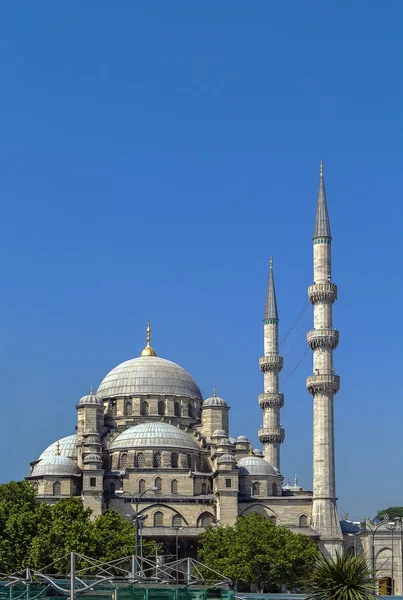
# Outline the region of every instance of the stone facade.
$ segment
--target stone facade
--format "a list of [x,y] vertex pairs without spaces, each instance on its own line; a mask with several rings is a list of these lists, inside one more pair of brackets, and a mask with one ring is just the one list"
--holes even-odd
[[339,379],[333,368],[333,351],[337,346],[339,336],[332,323],[332,305],[337,297],[337,288],[331,279],[331,241],[324,186],[323,173],[321,169],[314,242],[314,283],[307,292],[314,309],[314,329],[308,333],[308,343],[314,353],[314,372],[307,380],[307,387],[313,398],[314,429],[313,476],[313,495],[296,484],[284,486],[280,463],[280,447],[286,436],[279,417],[285,399],[280,390],[280,376],[284,360],[279,354],[279,321],[271,260],[263,327],[264,353],[259,362],[263,377],[263,391],[258,400],[263,412],[263,425],[257,432],[264,451],[252,450],[250,441],[244,436],[231,437],[229,427],[229,406],[216,393],[204,400],[196,383],[179,365],[158,357],[151,345],[151,327],[147,327],[147,344],[140,357],[123,362],[108,373],[96,392],[83,397],[77,405],[77,434],[62,439],[48,448],[32,465],[28,478],[37,489],[38,499],[49,502],[72,495],[80,496],[92,510],[94,518],[108,508],[144,517],[143,536],[152,537],[169,546],[177,534],[182,541],[182,553],[195,553],[197,535],[208,525],[233,525],[239,516],[254,511],[261,512],[276,523],[307,534],[321,541],[324,551],[332,553],[341,545],[342,537],[336,513],[333,398],[339,387]]

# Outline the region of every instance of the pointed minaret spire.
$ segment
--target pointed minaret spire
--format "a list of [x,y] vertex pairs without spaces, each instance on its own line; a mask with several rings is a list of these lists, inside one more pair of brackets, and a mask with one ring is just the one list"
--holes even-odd
[[319,184],[318,195],[314,233],[314,238],[331,238],[330,224],[329,220],[326,197],[324,178],[324,170],[323,159],[320,162],[320,177]]
[[265,322],[269,320],[279,320],[278,314],[276,298],[274,279],[273,270],[273,259],[274,258],[270,257],[270,268],[268,286],[266,300],[264,319]]

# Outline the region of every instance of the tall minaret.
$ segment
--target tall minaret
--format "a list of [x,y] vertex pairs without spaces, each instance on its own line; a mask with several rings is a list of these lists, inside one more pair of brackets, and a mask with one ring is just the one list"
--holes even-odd
[[314,308],[314,329],[308,332],[307,337],[308,344],[313,351],[313,374],[307,378],[306,385],[313,398],[313,484],[312,527],[320,534],[323,550],[333,556],[337,550],[341,549],[342,536],[337,513],[335,484],[334,417],[333,399],[340,386],[340,378],[335,373],[333,366],[333,350],[338,346],[339,332],[332,327],[332,306],[337,298],[337,286],[332,282],[331,269],[331,234],[326,199],[323,169],[323,161],[321,161],[319,186],[313,242],[314,272],[314,284],[308,288],[308,297]]
[[276,469],[280,472],[280,444],[284,441],[285,433],[280,424],[280,410],[284,403],[284,396],[279,391],[279,373],[283,367],[283,358],[278,355],[278,325],[279,321],[275,290],[273,270],[273,262],[271,257],[269,278],[264,317],[264,355],[260,360],[260,367],[264,375],[264,393],[259,396],[259,403],[263,410],[263,426],[258,433],[259,440],[263,445],[264,458]]

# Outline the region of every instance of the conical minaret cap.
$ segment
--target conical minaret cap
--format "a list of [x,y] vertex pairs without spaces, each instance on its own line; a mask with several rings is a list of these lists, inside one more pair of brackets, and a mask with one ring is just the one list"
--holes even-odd
[[270,261],[270,268],[268,286],[267,292],[265,309],[264,316],[264,320],[279,320],[278,314],[276,298],[274,279],[273,270],[273,260],[271,256]]
[[321,160],[320,165],[320,177],[316,212],[316,216],[314,232],[314,238],[331,238],[330,224],[329,220],[325,189],[323,160]]

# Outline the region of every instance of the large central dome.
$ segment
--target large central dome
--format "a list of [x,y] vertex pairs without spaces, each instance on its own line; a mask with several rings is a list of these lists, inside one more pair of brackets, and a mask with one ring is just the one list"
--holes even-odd
[[155,356],[143,356],[123,362],[108,373],[101,383],[96,393],[96,397],[109,398],[117,396],[134,396],[145,395],[176,396],[194,399],[202,400],[202,395],[198,386],[189,374],[181,367],[174,362]]

